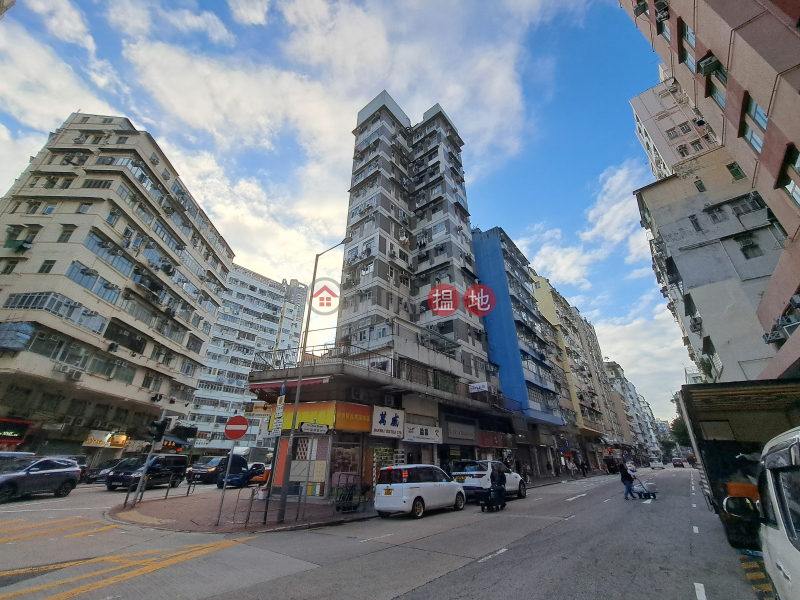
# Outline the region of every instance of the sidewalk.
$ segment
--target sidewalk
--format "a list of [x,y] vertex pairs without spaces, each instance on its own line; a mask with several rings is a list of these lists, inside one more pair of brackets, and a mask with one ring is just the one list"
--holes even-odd
[[[371,504],[361,503],[355,511],[338,511],[332,502],[310,497],[297,516],[297,497],[288,499],[283,523],[278,525],[279,496],[270,499],[266,521],[264,515],[267,501],[254,499],[250,508],[251,488],[227,490],[219,526],[215,525],[219,508],[221,492],[214,487],[198,487],[196,492],[187,496],[184,487],[178,488],[179,492],[165,500],[161,497],[146,499],[136,505],[135,509],[125,508],[120,504],[108,511],[107,515],[111,520],[162,529],[187,532],[236,533],[304,529],[367,519],[378,516]],[[244,527],[249,507],[251,511],[249,525]]]

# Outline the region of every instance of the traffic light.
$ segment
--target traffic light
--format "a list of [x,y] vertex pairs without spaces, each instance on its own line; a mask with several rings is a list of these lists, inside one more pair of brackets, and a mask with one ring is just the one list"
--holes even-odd
[[167,428],[169,425],[169,420],[165,419],[153,421],[150,428],[150,432],[152,435],[155,442],[161,441]]

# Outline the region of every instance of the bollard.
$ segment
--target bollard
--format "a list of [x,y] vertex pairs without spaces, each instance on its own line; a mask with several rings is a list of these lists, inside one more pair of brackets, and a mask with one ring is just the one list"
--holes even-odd
[[250,500],[249,503],[245,523],[245,529],[249,525],[249,521],[251,513],[253,503],[257,492],[259,488],[258,489],[258,485],[255,489],[251,490]]
[[136,486],[135,484],[131,484],[128,489],[124,503],[123,502],[123,507],[127,507],[128,500],[131,493],[135,488]]

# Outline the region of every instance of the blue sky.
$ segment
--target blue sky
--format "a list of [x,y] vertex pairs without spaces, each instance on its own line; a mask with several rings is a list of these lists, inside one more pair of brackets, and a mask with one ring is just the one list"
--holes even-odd
[[[313,254],[338,242],[344,231],[356,112],[385,87],[415,123],[437,101],[446,109],[465,141],[464,158],[472,223],[482,228],[503,227],[542,273],[595,324],[605,356],[618,361],[659,417],[672,418],[671,393],[683,383],[683,363],[688,363],[678,329],[659,294],[631,190],[652,181],[634,131],[628,99],[658,82],[656,56],[614,0],[404,1],[288,0],[113,0],[19,0],[0,23],[0,186],[5,191],[46,139],[72,111],[124,114],[152,133],[237,254],[237,262],[274,278],[310,279]],[[337,277],[342,258],[331,252],[321,266],[324,275]]]

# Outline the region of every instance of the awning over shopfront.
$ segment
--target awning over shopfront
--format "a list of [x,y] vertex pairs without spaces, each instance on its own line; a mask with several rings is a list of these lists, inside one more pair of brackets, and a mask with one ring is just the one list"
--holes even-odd
[[[284,382],[282,381],[270,381],[272,382],[258,383],[252,383],[247,385],[251,391],[262,390],[280,390],[280,389]],[[330,377],[324,377],[322,378],[302,378],[302,386],[325,384],[330,381]],[[297,388],[297,379],[292,380],[286,380],[286,388]]]

